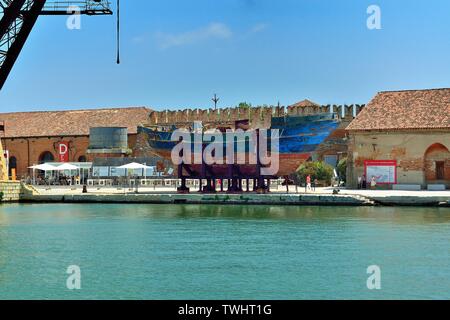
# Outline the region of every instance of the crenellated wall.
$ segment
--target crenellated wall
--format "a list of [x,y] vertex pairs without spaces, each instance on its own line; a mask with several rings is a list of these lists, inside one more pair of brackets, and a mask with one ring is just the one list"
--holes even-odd
[[358,105],[328,105],[320,106],[314,105],[305,107],[303,106],[292,107],[276,106],[251,107],[251,108],[240,107],[217,109],[189,109],[174,111],[169,110],[161,111],[152,111],[149,116],[149,125],[160,125],[175,124],[179,125],[186,124],[190,124],[196,121],[201,121],[205,124],[210,123],[220,124],[233,123],[239,120],[250,120],[251,127],[266,128],[270,127],[272,117],[280,117],[288,115],[309,115],[321,113],[337,113],[341,118],[352,119],[366,106],[357,104]]

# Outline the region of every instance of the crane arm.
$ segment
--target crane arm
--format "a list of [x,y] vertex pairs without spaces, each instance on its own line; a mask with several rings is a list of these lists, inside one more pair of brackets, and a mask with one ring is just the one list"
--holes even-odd
[[[0,45],[6,46],[6,50],[0,51],[0,91],[3,86],[26,41],[42,10],[45,3],[45,1],[30,1],[32,2],[26,11],[22,11],[17,14],[16,8],[13,10],[6,12],[1,21],[1,27],[5,25],[7,30],[1,40]],[[11,5],[15,4],[14,0]],[[2,23],[4,19],[6,23]]]
[[111,15],[112,11],[110,8],[110,1],[97,1],[93,0],[77,1],[47,1],[42,11],[41,15],[65,15],[70,14],[71,10],[68,8],[75,7],[80,8],[80,14],[87,15]]
[[73,7],[79,8],[80,14],[89,15],[112,15],[109,1],[99,0],[71,1],[26,0],[0,0],[0,90],[1,90],[15,63],[23,47],[37,20],[40,15],[69,15],[73,14]]

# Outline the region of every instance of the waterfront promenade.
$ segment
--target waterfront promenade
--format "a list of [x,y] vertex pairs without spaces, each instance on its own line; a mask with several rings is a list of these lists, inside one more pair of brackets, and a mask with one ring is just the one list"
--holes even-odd
[[450,206],[450,191],[411,191],[389,190],[354,190],[340,189],[339,194],[333,194],[334,188],[321,188],[305,193],[303,188],[297,188],[290,186],[288,194],[286,187],[280,186],[271,190],[270,194],[259,194],[253,193],[231,194],[222,193],[212,194],[202,194],[194,192],[189,194],[177,194],[174,187],[164,187],[152,188],[139,187],[137,193],[135,188],[112,188],[104,187],[100,188],[94,187],[88,188],[88,193],[82,194],[82,188],[58,187],[36,187],[39,194],[26,196],[23,200],[37,202],[83,202],[152,203],[220,203],[288,205],[353,205],[358,206],[385,205]]

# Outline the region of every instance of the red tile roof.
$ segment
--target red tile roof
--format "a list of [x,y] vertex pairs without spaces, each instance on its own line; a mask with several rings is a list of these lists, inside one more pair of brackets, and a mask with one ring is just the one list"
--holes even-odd
[[316,106],[320,106],[320,105],[307,99],[304,100],[299,102],[298,102],[288,107],[307,107]]
[[359,114],[351,123],[346,130],[353,131],[382,130],[403,130],[426,129],[450,129],[450,88],[438,89],[381,92],[375,96],[375,97]]
[[0,113],[0,122],[4,120],[5,126],[5,132],[4,137],[10,138],[25,137],[72,136],[80,136],[89,135],[89,129],[92,127],[127,127],[129,135],[137,133],[137,126],[146,122],[149,114],[151,110],[145,107],[131,107],[129,108],[119,108],[101,109],[81,110],[59,111],[28,112],[6,113]]

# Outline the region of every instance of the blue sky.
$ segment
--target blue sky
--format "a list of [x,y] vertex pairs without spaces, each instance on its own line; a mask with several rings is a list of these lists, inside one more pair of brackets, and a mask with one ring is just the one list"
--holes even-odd
[[[82,17],[82,30],[68,30],[65,26],[66,17],[41,17],[37,24],[0,95],[0,111],[50,110],[144,105],[157,109],[207,108],[211,106],[211,97],[216,92],[220,98],[219,106],[233,106],[244,100],[253,104],[276,104],[279,100],[284,106],[308,98],[322,104],[367,103],[376,92],[386,90],[450,87],[450,0],[420,1],[416,0],[197,0],[122,0],[122,65],[115,65],[115,17]],[[373,4],[380,5],[382,30],[370,30],[366,27],[367,7]]]

